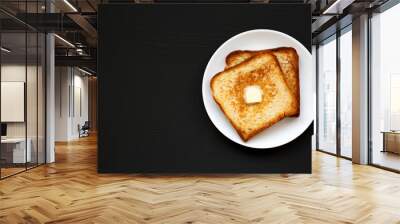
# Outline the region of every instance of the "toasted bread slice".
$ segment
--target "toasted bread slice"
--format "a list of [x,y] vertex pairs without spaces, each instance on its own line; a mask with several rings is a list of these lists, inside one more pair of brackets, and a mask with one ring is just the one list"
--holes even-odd
[[[291,112],[296,103],[295,99],[285,82],[283,75],[277,60],[273,54],[266,52],[262,52],[237,65],[216,74],[211,80],[210,84],[213,97],[242,139],[246,141],[258,133],[281,120]],[[262,93],[261,102],[250,104],[246,103],[244,96],[244,92],[245,88],[251,86],[258,86]]]
[[300,112],[300,96],[299,71],[299,67],[298,63],[299,63],[297,52],[294,48],[286,47],[282,47],[280,48],[257,51],[235,51],[229,54],[226,58],[226,67],[228,68],[236,65],[250,58],[258,53],[263,52],[272,52],[277,58],[282,71],[283,71],[285,81],[296,99],[297,102],[296,105],[290,113],[289,111],[289,116],[299,116]]

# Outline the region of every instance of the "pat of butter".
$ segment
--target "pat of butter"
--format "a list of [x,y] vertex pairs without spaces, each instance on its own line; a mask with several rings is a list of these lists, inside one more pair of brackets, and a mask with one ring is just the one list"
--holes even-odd
[[258,103],[262,101],[262,89],[257,85],[252,85],[244,88],[244,99],[247,104],[251,104]]

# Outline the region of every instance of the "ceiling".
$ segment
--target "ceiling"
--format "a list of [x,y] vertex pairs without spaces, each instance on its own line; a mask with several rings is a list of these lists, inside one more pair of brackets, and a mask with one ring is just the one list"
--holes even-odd
[[[313,18],[312,23],[314,39],[322,35],[330,27],[347,14],[355,14],[366,9],[381,4],[387,0],[249,0],[171,0],[47,0],[47,5],[45,0],[0,0],[0,19],[2,32],[7,34],[2,36],[2,40],[3,45],[13,49],[14,54],[25,54],[23,47],[25,43],[24,35],[19,33],[27,28],[31,31],[48,32],[55,32],[60,38],[55,38],[56,50],[56,54],[62,65],[86,60],[92,70],[96,70],[97,40],[97,10],[99,4],[116,3],[139,3],[192,2],[196,3],[201,2],[248,2],[269,4],[280,3],[286,4],[295,3],[310,4],[312,9]],[[35,47],[33,43],[28,45],[28,53],[33,52]],[[324,15],[324,11],[330,12]]]

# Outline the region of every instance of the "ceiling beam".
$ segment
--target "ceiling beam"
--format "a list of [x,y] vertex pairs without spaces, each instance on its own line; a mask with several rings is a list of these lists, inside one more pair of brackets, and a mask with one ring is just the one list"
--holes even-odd
[[97,29],[95,28],[90,24],[86,18],[79,14],[75,14],[75,13],[73,14],[67,14],[67,16],[83,29],[91,38],[93,38],[97,39]]
[[95,57],[85,56],[55,56],[55,65],[58,66],[72,66],[87,67],[94,71],[96,71],[97,61]]

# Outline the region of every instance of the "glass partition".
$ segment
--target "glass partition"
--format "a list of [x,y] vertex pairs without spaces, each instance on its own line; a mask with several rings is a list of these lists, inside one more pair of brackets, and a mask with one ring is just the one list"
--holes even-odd
[[38,50],[37,48],[38,36],[36,32],[27,32],[27,50],[28,54],[26,82],[26,102],[27,124],[27,139],[28,149],[31,151],[30,156],[31,156],[30,160],[27,164],[28,169],[37,165],[38,153],[37,154],[38,149],[37,138],[38,126],[37,121],[38,123],[38,110],[37,106],[38,104],[37,100],[38,96],[38,90],[37,86],[38,82]]
[[38,33],[38,62],[37,67],[38,71],[37,80],[37,127],[37,145],[38,149],[37,151],[38,155],[37,157],[37,161],[39,165],[45,163],[46,156],[45,145],[45,106],[46,106],[45,102],[46,96],[45,97],[46,92],[45,90],[46,86],[45,81],[46,81],[45,76],[46,55],[45,48],[46,43],[45,34],[41,33]]
[[[0,65],[1,69],[0,78],[1,83],[0,88],[0,107],[1,131],[0,158],[0,178],[4,178],[37,166],[41,164],[45,163],[45,65],[46,56],[45,49],[46,40],[44,34],[29,25],[15,18],[11,15],[0,12],[0,44],[1,50]],[[15,2],[10,2],[6,4],[3,1],[0,6],[17,9],[17,13],[39,13],[43,11],[44,1],[19,1],[16,8]]]
[[25,105],[26,89],[27,62],[26,32],[16,32],[14,33],[1,33],[1,45],[2,49],[1,56],[1,104],[0,108],[1,114],[1,127],[2,131],[1,140],[1,174],[3,178],[25,170],[27,162],[31,162],[31,151],[29,145],[26,141],[26,109]]

